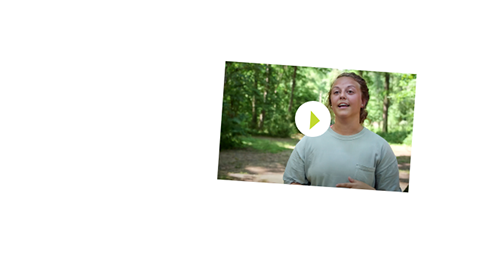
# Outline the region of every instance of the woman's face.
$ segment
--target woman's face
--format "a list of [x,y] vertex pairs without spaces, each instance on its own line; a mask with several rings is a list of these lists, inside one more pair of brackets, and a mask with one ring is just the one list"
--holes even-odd
[[341,77],[336,80],[333,85],[330,100],[331,100],[332,108],[336,118],[348,119],[353,118],[359,121],[360,114],[360,110],[362,106],[362,95],[360,87],[360,84],[353,79],[349,77]]

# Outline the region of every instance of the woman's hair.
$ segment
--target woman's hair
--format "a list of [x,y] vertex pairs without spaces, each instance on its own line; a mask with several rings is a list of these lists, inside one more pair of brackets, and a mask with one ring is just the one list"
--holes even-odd
[[366,109],[369,99],[369,90],[367,86],[366,82],[363,78],[358,75],[354,73],[342,73],[332,82],[330,90],[328,94],[328,102],[329,108],[330,110],[332,105],[331,102],[331,95],[333,87],[333,85],[337,79],[341,78],[342,77],[347,77],[351,78],[357,82],[360,86],[361,91],[362,101],[365,102],[363,107],[361,108],[360,112],[360,116],[359,120],[360,124],[364,124],[363,123],[366,118],[368,114],[367,110]]

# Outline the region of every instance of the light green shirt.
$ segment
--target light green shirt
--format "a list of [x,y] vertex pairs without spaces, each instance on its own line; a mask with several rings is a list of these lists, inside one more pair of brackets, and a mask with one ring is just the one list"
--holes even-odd
[[337,133],[330,128],[322,135],[317,137],[304,137],[299,141],[291,155],[287,164],[283,177],[284,183],[289,184],[294,182],[306,185],[334,187],[339,183],[349,183],[348,177],[361,181],[373,187],[378,190],[401,191],[399,184],[399,172],[397,159],[390,146],[384,139],[366,128],[354,135],[345,136]]

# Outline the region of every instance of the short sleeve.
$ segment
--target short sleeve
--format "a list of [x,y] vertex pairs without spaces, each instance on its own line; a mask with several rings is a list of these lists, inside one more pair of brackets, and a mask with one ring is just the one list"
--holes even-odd
[[305,185],[310,185],[310,183],[306,177],[305,164],[305,157],[304,148],[305,142],[307,138],[305,137],[298,142],[289,159],[287,163],[283,178],[285,184],[290,184],[294,182]]
[[376,181],[375,185],[377,190],[396,191],[401,191],[399,184],[399,174],[398,163],[396,157],[388,143],[386,143],[383,148],[384,152],[381,160],[378,164],[376,168],[375,176]]

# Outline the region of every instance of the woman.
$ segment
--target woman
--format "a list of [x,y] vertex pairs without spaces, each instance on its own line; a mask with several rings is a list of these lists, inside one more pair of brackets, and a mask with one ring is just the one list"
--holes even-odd
[[363,123],[367,115],[366,107],[369,100],[369,91],[364,79],[353,73],[341,73],[333,83],[328,96],[328,107],[335,116],[335,122],[323,135],[316,137],[305,136],[296,146],[290,157],[286,167],[283,179],[285,184],[294,184],[379,190],[400,191],[398,164],[395,156],[390,146],[383,138],[363,127]]

